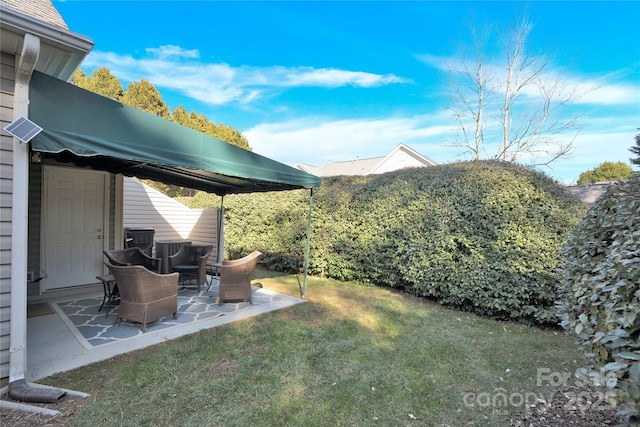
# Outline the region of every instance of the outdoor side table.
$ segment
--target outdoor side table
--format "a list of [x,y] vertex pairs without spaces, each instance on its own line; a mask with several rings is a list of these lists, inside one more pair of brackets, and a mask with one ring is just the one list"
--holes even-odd
[[[114,305],[116,305],[116,301],[119,297],[119,293],[117,285],[115,278],[111,275],[102,275],[95,277],[102,282],[104,294],[102,303],[99,309],[99,313],[105,304],[106,303],[108,304],[110,309]],[[110,311],[108,311],[105,317],[108,317]]]

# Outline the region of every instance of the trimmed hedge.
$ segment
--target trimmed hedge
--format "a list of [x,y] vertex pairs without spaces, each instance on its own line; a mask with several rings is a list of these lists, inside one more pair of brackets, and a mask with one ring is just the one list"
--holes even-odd
[[638,417],[640,413],[640,175],[636,174],[630,180],[610,187],[597,201],[573,233],[562,252],[564,256],[562,298],[559,305],[563,326],[577,335],[579,346],[591,360],[588,374],[608,399],[622,406],[624,414]]
[[[585,211],[583,204],[562,186],[543,174],[521,166],[491,162],[463,162],[426,168],[407,169],[374,176],[325,178],[321,188],[314,192],[312,233],[309,274],[368,284],[389,286],[434,299],[446,305],[500,319],[510,319],[539,324],[557,324],[554,306],[559,281],[560,248]],[[309,191],[225,196],[227,257],[236,258],[257,249],[263,252],[262,263],[274,270],[290,272],[301,271],[304,259]],[[196,199],[196,206],[208,205]],[[216,207],[220,201],[211,203],[208,207]]]

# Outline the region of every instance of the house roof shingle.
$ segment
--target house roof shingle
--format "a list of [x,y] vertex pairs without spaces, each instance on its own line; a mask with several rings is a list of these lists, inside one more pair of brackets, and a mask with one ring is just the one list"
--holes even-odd
[[592,206],[599,197],[608,189],[606,188],[616,183],[614,182],[600,182],[595,184],[584,185],[568,186],[567,189],[572,193],[582,200],[588,207]]
[[58,11],[54,6],[51,1],[47,0],[0,0],[0,4],[17,11],[41,20],[50,24],[58,26],[68,30],[69,29],[66,23]]

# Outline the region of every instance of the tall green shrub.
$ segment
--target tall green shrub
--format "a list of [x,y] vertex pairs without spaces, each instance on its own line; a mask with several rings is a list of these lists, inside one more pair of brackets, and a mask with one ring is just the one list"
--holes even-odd
[[[374,176],[325,178],[320,189],[314,193],[311,250],[309,265],[310,274],[369,284],[394,287],[462,309],[501,319],[515,319],[535,323],[555,323],[553,304],[557,298],[559,255],[560,247],[585,210],[584,206],[562,186],[543,174],[521,166],[487,162],[464,162],[425,168],[407,169]],[[261,260],[267,267],[282,271],[301,271],[304,258],[309,192],[301,191],[225,196],[226,215],[225,228],[227,254],[232,257],[244,255],[256,249],[264,252]]]
[[514,319],[542,324],[555,322],[553,306],[559,281],[555,271],[560,261],[559,250],[567,235],[584,211],[583,206],[561,186],[545,175],[527,168],[501,163],[469,162],[424,169],[417,169],[379,177],[379,192],[386,195],[391,189],[390,204],[383,206],[383,197],[376,197],[372,211],[383,211],[385,216],[398,217],[385,227],[384,234],[377,236],[376,242],[386,241],[385,258],[392,260],[393,265],[387,265],[386,272],[394,271],[394,283],[384,283],[393,286],[402,286],[410,292],[435,299],[446,305],[501,319]]
[[232,195],[226,196],[224,201],[225,209],[225,251],[228,258],[233,259],[244,256],[254,250],[260,250],[263,254],[260,259],[261,263],[274,270],[284,272],[296,272],[300,270],[304,259],[306,236],[309,192],[301,190],[273,193],[263,193]]
[[640,412],[640,175],[637,174],[628,181],[610,187],[597,201],[571,236],[564,250],[562,298],[559,305],[563,325],[577,335],[580,348],[586,353],[590,361],[590,373],[607,397],[613,401],[621,404],[627,414],[638,416]]

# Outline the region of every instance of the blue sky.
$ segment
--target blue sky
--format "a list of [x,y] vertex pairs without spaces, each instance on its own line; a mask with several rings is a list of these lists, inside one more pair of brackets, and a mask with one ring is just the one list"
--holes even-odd
[[[231,126],[243,132],[255,152],[290,165],[299,162],[319,166],[330,162],[384,156],[401,142],[439,163],[469,159],[462,149],[450,147],[456,136],[450,109],[446,64],[452,64],[459,46],[470,46],[469,23],[478,29],[487,23],[503,27],[513,26],[526,7],[529,20],[535,25],[529,37],[529,53],[548,60],[551,72],[562,72],[565,83],[583,94],[567,105],[562,118],[580,116],[582,127],[575,138],[573,156],[541,169],[566,185],[604,161],[628,161],[640,121],[640,1],[611,2],[585,1],[554,2],[460,1],[437,2],[415,1],[372,2],[244,1],[129,1],[53,0],[71,30],[90,38],[96,45],[80,67],[88,74],[104,65],[126,85],[144,78],[156,86],[171,109],[180,106],[206,115],[211,121]],[[560,137],[573,138],[573,132]]]

